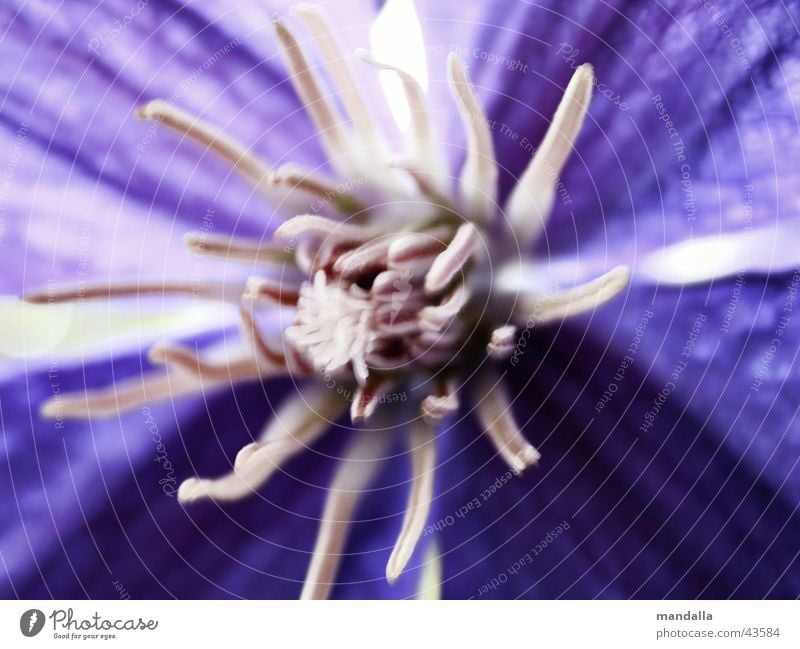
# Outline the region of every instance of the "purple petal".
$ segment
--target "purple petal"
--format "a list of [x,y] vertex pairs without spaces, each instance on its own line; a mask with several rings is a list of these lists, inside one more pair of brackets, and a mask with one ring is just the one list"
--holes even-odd
[[[3,147],[16,152],[5,205],[4,236],[14,261],[3,278],[3,290],[18,292],[21,286],[40,286],[51,278],[69,279],[80,267],[83,278],[177,275],[195,263],[183,250],[182,233],[199,228],[210,213],[214,232],[264,237],[283,217],[212,153],[171,133],[166,127],[136,121],[135,110],[151,98],[164,98],[227,131],[269,162],[290,160],[317,168],[321,154],[314,138],[298,139],[296,134],[314,131],[291,90],[271,32],[271,12],[258,4],[211,11],[173,4],[150,4],[127,20],[131,5],[112,1],[93,8],[82,2],[57,11],[42,4],[22,3],[17,13],[4,8],[8,27],[1,40],[8,57],[19,62],[2,84],[2,123],[0,129]],[[363,24],[371,13],[365,6],[352,18]],[[141,263],[146,258],[160,260],[155,265]],[[123,17],[124,30],[114,24]]]
[[[322,443],[285,468],[257,495],[236,505],[220,507],[212,503],[181,508],[173,494],[182,480],[197,472],[211,475],[229,470],[238,448],[253,440],[285,390],[255,386],[207,395],[206,409],[186,400],[173,406],[157,406],[116,419],[79,423],[42,421],[34,407],[55,390],[79,389],[84,383],[80,370],[27,375],[22,391],[18,378],[0,384],[4,440],[0,495],[9,513],[0,529],[0,550],[4,567],[0,590],[6,597],[115,598],[117,580],[132,598],[295,598],[299,594],[313,544],[322,502],[344,431],[332,430]],[[405,485],[386,481],[403,470],[391,470],[366,500],[352,535],[337,597],[408,597],[414,593],[419,571],[412,570],[392,589],[384,581],[385,565],[397,534],[405,500]],[[105,384],[111,380],[111,365],[89,367],[92,384]],[[115,364],[114,376],[132,373],[143,359]]]
[[[793,434],[797,409],[786,395],[795,393],[797,335],[784,328],[782,350],[767,367],[763,385],[757,383],[777,326],[774,306],[753,307],[764,297],[771,306],[786,299],[792,283],[776,282],[739,286],[741,300],[726,333],[722,331],[733,287],[729,284],[704,291],[677,293],[636,287],[624,308],[611,306],[592,319],[588,337],[581,325],[537,333],[526,351],[526,361],[510,376],[517,397],[517,415],[528,437],[543,453],[537,469],[521,478],[505,479],[506,467],[496,458],[487,462],[490,445],[471,428],[459,424],[459,438],[450,435],[452,458],[439,474],[447,477],[437,519],[452,515],[454,523],[441,533],[446,572],[445,597],[605,598],[794,597],[800,587],[797,558],[800,546],[793,530],[797,526],[798,450]],[[456,514],[475,497],[482,504],[460,518]]]
[[[784,279],[737,281],[682,292],[635,286],[626,301],[557,331],[536,331],[525,370],[512,375],[521,424],[543,454],[539,470],[503,481],[506,471],[474,428],[462,422],[444,433],[434,520],[454,520],[437,533],[445,559],[445,597],[470,597],[497,579],[486,597],[790,597],[798,593],[797,488],[793,351],[800,345],[789,327],[776,334],[789,289]],[[798,140],[794,100],[796,71],[791,9],[769,5],[729,10],[724,19],[746,46],[747,70],[719,22],[703,9],[578,3],[565,14],[527,3],[446,6],[428,1],[419,7],[431,57],[431,96],[451,160],[461,160],[463,140],[444,81],[445,53],[460,46],[493,126],[505,193],[531,157],[521,138],[536,146],[576,62],[591,61],[612,97],[596,92],[584,132],[563,179],[566,191],[542,246],[563,252],[581,246],[582,255],[655,247],[699,233],[715,233],[793,216]],[[19,61],[19,75],[3,82],[1,145],[13,152],[22,123],[27,124],[5,212],[4,242],[9,250],[3,291],[76,277],[82,269],[82,229],[91,221],[90,277],[169,275],[187,267],[180,236],[214,207],[218,231],[262,236],[276,223],[276,214],[208,152],[131,119],[134,109],[149,98],[170,96],[223,46],[242,40],[176,98],[176,103],[225,128],[272,162],[287,158],[317,168],[322,155],[313,137],[298,143],[298,133],[312,133],[275,54],[267,11],[199,9],[171,3],[152,6],[91,57],[88,46],[131,8],[115,3],[66,10],[22,3],[2,39],[8,56]],[[158,482],[165,476],[141,414],[60,429],[38,419],[31,407],[52,394],[52,376],[30,372],[21,391],[19,378],[0,384],[7,473],[0,474],[0,497],[20,508],[0,529],[6,596],[114,597],[117,578],[133,597],[296,597],[300,587],[333,463],[313,454],[295,462],[258,497],[229,509],[210,504],[183,511]],[[153,409],[177,476],[223,472],[264,421],[275,394],[256,386],[208,398],[206,414],[189,404]],[[398,457],[361,508],[335,596],[404,597],[413,594],[417,568],[390,590],[381,577],[402,517],[407,469]],[[612,382],[645,310],[654,311],[631,371],[599,412],[593,411]],[[686,367],[646,431],[639,431],[678,364],[699,312],[706,316]],[[368,6],[337,16],[342,41],[363,47]],[[87,368],[92,384],[139,372],[142,359]],[[675,142],[661,118],[672,117],[690,165],[688,187]],[[85,374],[63,370],[60,387],[81,387]],[[336,434],[319,444],[320,455],[340,452]],[[508,572],[536,548],[531,564]],[[509,70],[512,59],[528,69]],[[663,114],[653,96],[665,97]]]
[[[797,215],[792,199],[800,190],[795,161],[800,151],[797,116],[797,51],[791,45],[795,36],[796,8],[782,5],[736,6],[709,12],[702,5],[630,3],[574,3],[570,6],[509,1],[455,9],[441,3],[423,2],[419,8],[435,82],[431,91],[437,106],[448,106],[441,78],[440,52],[460,48],[493,127],[497,158],[507,168],[501,183],[505,194],[531,157],[531,146],[537,146],[574,68],[585,61],[594,65],[598,82],[583,133],[562,178],[565,189],[542,246],[560,252],[573,251],[579,242],[632,239],[648,249],[697,235],[743,228],[748,220],[757,225]],[[447,134],[450,142],[464,141],[456,130]]]

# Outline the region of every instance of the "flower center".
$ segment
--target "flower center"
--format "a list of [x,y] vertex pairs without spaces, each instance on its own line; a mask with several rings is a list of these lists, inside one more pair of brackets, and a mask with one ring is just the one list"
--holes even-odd
[[[157,368],[147,376],[81,394],[58,395],[41,406],[43,415],[56,418],[109,416],[158,400],[196,394],[235,382],[266,380],[293,374],[308,379],[301,393],[285,401],[257,440],[241,449],[230,473],[214,478],[188,478],[177,493],[184,504],[204,497],[226,502],[243,498],[265,483],[279,467],[313,443],[347,407],[340,395],[315,373],[358,386],[349,411],[354,424],[363,425],[376,409],[381,393],[419,373],[431,379],[414,395],[410,419],[399,422],[407,429],[412,465],[408,506],[385,572],[393,582],[405,567],[423,530],[433,496],[437,425],[460,407],[461,391],[457,364],[468,341],[475,412],[492,445],[515,473],[534,465],[540,457],[516,424],[495,361],[512,358],[531,328],[592,310],[625,288],[629,269],[620,266],[583,285],[541,290],[541,267],[526,256],[513,264],[507,258],[511,250],[525,251],[543,229],[554,202],[557,180],[583,121],[593,84],[592,68],[585,64],[576,70],[542,142],[502,209],[497,204],[497,172],[490,129],[462,65],[452,54],[448,60],[448,81],[466,130],[466,159],[458,178],[453,183],[433,133],[422,87],[408,74],[361,51],[360,59],[399,76],[411,111],[411,129],[404,153],[412,162],[396,160],[366,106],[331,30],[315,8],[301,4],[293,12],[313,32],[342,107],[324,92],[300,42],[286,21],[275,20],[275,33],[296,90],[315,125],[335,180],[291,165],[271,169],[242,144],[163,100],[142,107],[140,117],[160,121],[219,154],[271,201],[298,215],[282,223],[269,243],[190,233],[185,240],[192,251],[270,268],[249,279],[245,287],[187,281],[51,288],[24,296],[28,302],[50,303],[150,294],[189,294],[196,298],[236,302],[240,307],[243,350],[235,357],[193,350],[171,342],[155,344],[148,357]],[[368,487],[375,469],[387,454],[384,430],[359,430],[331,485],[302,597],[322,598],[330,591],[359,493]],[[293,308],[292,324],[277,334],[281,346],[258,323],[259,312],[277,307]],[[500,264],[493,282],[489,262]]]
[[[440,225],[420,228],[415,231],[381,235],[348,241],[356,233],[334,229],[318,247],[308,267],[314,277],[301,285],[293,324],[285,331],[285,337],[318,371],[343,379],[353,379],[363,386],[371,378],[377,381],[401,378],[417,370],[432,371],[442,370],[462,342],[465,327],[460,315],[469,298],[466,265],[477,254],[479,241],[476,229],[469,224],[457,229]],[[306,221],[309,226],[318,222]]]

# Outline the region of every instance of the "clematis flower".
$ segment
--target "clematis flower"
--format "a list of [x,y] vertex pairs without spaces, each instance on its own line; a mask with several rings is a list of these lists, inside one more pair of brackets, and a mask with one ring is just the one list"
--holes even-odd
[[[781,8],[727,16],[707,3],[693,9],[585,4],[571,16],[521,3],[472,9],[422,3],[419,23],[427,34],[427,71],[413,5],[391,0],[373,25],[371,48],[362,46],[373,11],[362,6],[336,21],[314,6],[278,7],[280,19],[251,4],[208,16],[189,6],[146,5],[111,29],[100,9],[9,16],[5,40],[26,73],[9,80],[3,113],[10,159],[6,177],[27,189],[3,193],[8,257],[22,273],[5,278],[4,289],[24,296],[4,302],[8,378],[0,395],[8,461],[5,496],[19,514],[3,531],[2,555],[10,592],[20,596],[161,596],[340,597],[787,596],[798,591],[795,409],[789,392],[797,346],[790,327],[800,276],[791,211],[798,137],[792,102],[794,66]],[[61,60],[78,33],[87,50]],[[41,23],[44,44],[30,37]],[[764,149],[777,132],[782,146]]]

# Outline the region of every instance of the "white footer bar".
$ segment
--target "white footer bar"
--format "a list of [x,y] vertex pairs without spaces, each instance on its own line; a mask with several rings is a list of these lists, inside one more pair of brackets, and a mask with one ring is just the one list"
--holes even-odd
[[0,647],[93,646],[151,648],[196,646],[232,649],[239,647],[336,647],[380,649],[427,647],[477,648],[578,646],[595,647],[668,647],[672,646],[763,647],[800,647],[800,603],[787,601],[760,602],[742,601],[647,601],[553,602],[549,601],[413,602],[136,601],[0,601]]

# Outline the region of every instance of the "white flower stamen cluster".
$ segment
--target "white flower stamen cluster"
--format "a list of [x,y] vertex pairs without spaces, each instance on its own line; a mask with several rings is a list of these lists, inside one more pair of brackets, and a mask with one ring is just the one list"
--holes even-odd
[[[44,415],[63,417],[105,416],[172,396],[197,393],[234,381],[262,380],[289,375],[306,382],[302,393],[287,401],[257,441],[241,450],[231,473],[214,479],[188,478],[178,495],[186,503],[205,498],[231,502],[260,488],[279,467],[315,441],[349,404],[318,379],[321,372],[353,385],[356,396],[349,405],[352,421],[362,427],[378,409],[378,397],[398,385],[423,384],[430,387],[416,398],[407,427],[413,463],[407,511],[386,571],[392,583],[404,570],[421,535],[432,499],[436,425],[459,408],[461,365],[480,366],[473,403],[487,436],[516,473],[536,464],[540,453],[525,439],[511,415],[510,402],[491,365],[511,354],[519,327],[535,312],[541,324],[591,310],[618,294],[628,283],[628,268],[619,267],[589,283],[563,291],[538,292],[530,287],[499,285],[487,292],[493,264],[504,264],[511,242],[525,251],[543,229],[554,201],[556,181],[582,125],[594,79],[590,65],[578,67],[543,141],[503,209],[497,207],[497,170],[490,131],[462,64],[452,55],[448,60],[448,79],[466,128],[467,160],[453,190],[442,153],[435,144],[422,90],[412,76],[361,51],[359,59],[400,76],[413,117],[407,149],[394,156],[373,120],[326,20],[318,10],[304,5],[293,14],[313,35],[346,114],[325,93],[288,21],[275,20],[275,33],[297,91],[319,133],[336,180],[291,165],[272,170],[242,144],[165,101],[152,102],[140,109],[141,118],[156,119],[218,153],[268,198],[297,213],[278,228],[270,244],[189,234],[186,243],[194,251],[265,267],[239,290],[243,340],[250,346],[243,357],[218,361],[171,343],[158,345],[149,356],[163,371],[102,390],[64,396],[42,405]],[[321,518],[320,530],[302,596],[326,597],[332,587],[358,497],[385,454],[385,432],[362,429],[339,467]],[[174,284],[67,288],[25,295],[29,302],[84,300],[156,293],[198,293],[195,282]],[[259,325],[257,315],[272,308],[295,310],[277,342]],[[230,289],[209,283],[199,289],[206,299],[228,299]],[[355,177],[366,179],[351,191],[337,192],[337,181]],[[308,215],[309,204],[323,198],[331,212]],[[504,235],[487,234],[499,222]],[[509,277],[509,268],[497,268],[497,277]]]

